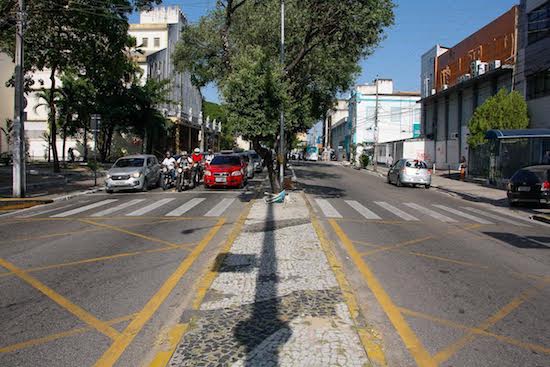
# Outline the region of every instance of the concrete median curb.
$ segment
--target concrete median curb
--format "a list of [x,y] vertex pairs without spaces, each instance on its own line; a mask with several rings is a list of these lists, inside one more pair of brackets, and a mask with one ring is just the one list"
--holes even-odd
[[550,216],[544,215],[533,215],[531,218],[534,220],[549,224],[550,224]]
[[53,199],[45,199],[23,198],[0,198],[0,210],[16,210],[29,208],[38,205],[53,203]]

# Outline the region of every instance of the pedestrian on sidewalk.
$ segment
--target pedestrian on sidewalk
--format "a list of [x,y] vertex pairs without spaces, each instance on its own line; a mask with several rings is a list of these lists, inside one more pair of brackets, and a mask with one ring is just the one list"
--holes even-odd
[[467,165],[465,156],[462,156],[460,160],[459,168],[460,172],[460,178],[463,182],[465,179],[466,169]]
[[393,159],[391,155],[392,154],[388,155],[387,160],[386,158],[386,163],[387,167],[391,167],[393,164]]
[[74,163],[75,158],[74,151],[72,147],[71,146],[68,150],[68,155],[70,163]]

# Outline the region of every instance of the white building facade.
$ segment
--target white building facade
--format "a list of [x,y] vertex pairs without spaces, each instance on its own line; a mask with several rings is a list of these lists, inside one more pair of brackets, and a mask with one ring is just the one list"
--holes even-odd
[[[351,144],[358,146],[360,150],[373,150],[375,142],[380,144],[414,138],[420,136],[421,106],[417,103],[420,98],[420,92],[403,92],[395,91],[392,79],[377,79],[371,84],[359,85],[352,91],[349,103],[349,117],[351,124]],[[386,154],[378,154],[379,162],[385,162]]]

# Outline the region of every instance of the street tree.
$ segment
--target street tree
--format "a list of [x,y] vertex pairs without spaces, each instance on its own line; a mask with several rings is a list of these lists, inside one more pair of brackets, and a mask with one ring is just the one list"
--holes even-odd
[[[289,143],[294,133],[306,130],[331,107],[337,94],[347,90],[352,85],[359,70],[358,64],[361,59],[370,55],[383,37],[385,28],[393,23],[393,4],[391,0],[328,0],[324,1],[306,0],[286,0],[285,48],[286,54],[284,65],[279,62],[279,0],[226,0],[217,2],[216,8],[198,22],[185,28],[175,54],[174,61],[179,68],[190,70],[193,82],[200,87],[212,82],[219,86],[228,111],[228,119],[234,123],[241,135],[250,139],[259,153],[266,161],[270,159],[268,146],[277,148],[278,130],[278,110],[284,107],[287,138]],[[268,164],[270,176],[275,189],[276,181]]]
[[503,88],[495,95],[489,98],[475,110],[473,116],[468,124],[469,134],[468,142],[470,146],[475,147],[486,143],[485,135],[488,130],[495,129],[524,129],[528,127],[529,123],[528,109],[525,100],[519,92],[515,91],[509,92]]

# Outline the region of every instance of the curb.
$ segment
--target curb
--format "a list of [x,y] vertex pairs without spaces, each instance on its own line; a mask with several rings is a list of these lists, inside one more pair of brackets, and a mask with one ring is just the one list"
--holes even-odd
[[51,199],[44,199],[22,198],[0,198],[0,210],[17,210],[29,208],[39,205],[48,204],[54,201]]
[[531,218],[531,219],[545,223],[550,224],[550,218],[549,216],[537,215],[533,215]]

